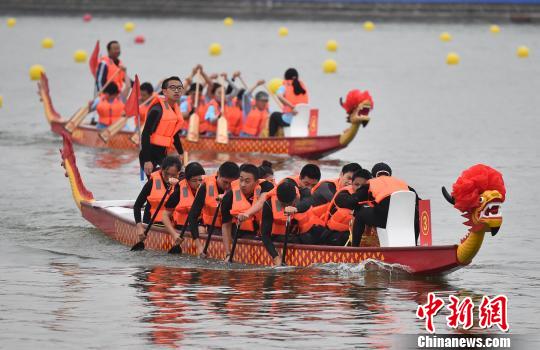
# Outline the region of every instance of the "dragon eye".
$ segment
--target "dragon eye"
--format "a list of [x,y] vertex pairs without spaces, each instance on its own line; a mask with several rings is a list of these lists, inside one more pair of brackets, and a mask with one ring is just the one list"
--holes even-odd
[[480,197],[479,200],[480,203],[483,203],[484,202],[484,198],[482,197]]

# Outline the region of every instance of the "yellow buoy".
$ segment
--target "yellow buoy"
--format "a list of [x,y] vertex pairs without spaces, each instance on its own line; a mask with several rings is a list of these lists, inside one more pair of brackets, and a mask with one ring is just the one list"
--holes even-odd
[[47,37],[43,39],[41,43],[42,48],[49,49],[54,47],[54,40],[51,38]]
[[126,32],[132,32],[135,28],[135,24],[132,22],[127,22],[124,24],[124,28]]
[[458,64],[460,60],[460,56],[457,53],[453,52],[449,52],[446,59],[446,63],[449,65],[456,65]]
[[234,24],[234,20],[230,17],[226,17],[224,20],[224,25],[227,26],[232,26]]
[[8,18],[6,22],[7,26],[10,28],[14,27],[16,24],[16,19],[14,18]]
[[41,77],[41,73],[45,73],[45,70],[43,66],[42,65],[36,64],[37,65],[32,65],[29,70],[29,75],[31,80],[39,80]]
[[288,35],[288,28],[286,27],[280,27],[278,32],[279,36],[284,37]]
[[322,65],[324,74],[325,73],[335,73],[337,70],[337,63],[335,60],[331,59],[328,59],[324,61]]
[[442,32],[444,33],[441,33],[439,37],[441,41],[446,42],[448,42],[452,40],[452,38],[451,34],[447,32]]
[[0,95],[0,108],[2,108],[3,104],[3,97],[4,96]]
[[86,62],[87,56],[87,55],[86,51],[82,50],[77,50],[76,52],[75,50],[73,57],[76,63],[82,63]]
[[209,54],[212,56],[218,56],[221,54],[222,48],[220,44],[218,43],[211,43],[208,50],[209,50]]
[[490,28],[490,32],[494,34],[496,34],[500,32],[500,27],[497,25],[491,25]]
[[331,52],[333,52],[337,51],[338,47],[338,45],[337,41],[333,40],[328,40],[326,44],[326,49]]
[[529,55],[529,48],[526,46],[519,46],[516,53],[519,58],[527,58]]
[[270,91],[275,94],[278,89],[283,85],[283,80],[279,78],[273,78],[268,82],[267,86]]
[[375,26],[373,22],[371,21],[367,21],[365,22],[364,22],[363,26],[366,31],[371,31],[375,29]]

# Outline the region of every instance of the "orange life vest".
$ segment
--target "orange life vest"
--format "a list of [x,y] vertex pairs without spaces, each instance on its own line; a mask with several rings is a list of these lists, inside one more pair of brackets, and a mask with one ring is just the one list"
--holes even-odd
[[[330,208],[330,202],[317,206],[312,208],[314,214],[318,217],[324,220],[324,216],[329,208]],[[336,193],[340,191],[339,184],[339,179],[334,179],[330,180],[325,180],[318,182],[311,190],[312,196],[318,188],[324,183],[332,183],[334,184],[336,189]]]
[[176,225],[183,225],[186,223],[188,215],[193,203],[195,196],[190,187],[187,179],[184,179],[178,183],[179,189],[179,201],[174,211],[173,216],[174,221]]
[[152,106],[158,103],[162,106],[162,115],[159,123],[155,131],[150,137],[150,143],[154,145],[169,148],[173,146],[174,136],[180,131],[183,124],[183,118],[180,112],[178,105],[176,104],[172,107],[160,97],[156,97],[151,105]]
[[[251,204],[243,193],[240,188],[240,180],[236,180],[231,183],[232,199],[232,207],[230,212],[232,216],[237,216],[238,214],[246,212],[250,208],[252,207],[252,203],[256,202],[260,196],[261,192],[260,184],[256,186],[253,195],[252,202]],[[261,213],[259,212],[251,218],[243,222],[238,229],[242,230],[255,232],[256,226],[260,227]],[[258,225],[254,225],[256,221]],[[236,222],[236,219],[233,220]]]
[[211,100],[211,101],[206,104],[204,110],[204,114],[199,117],[203,119],[204,125],[204,130],[207,132],[217,133],[217,119],[213,122],[211,122],[205,119],[205,117],[206,113],[211,106],[214,106],[215,116],[218,117],[221,115],[221,109],[218,102],[214,99]]
[[[288,101],[294,106],[301,104],[306,104],[309,102],[309,98],[308,91],[304,83],[300,80],[298,80],[303,89],[306,91],[305,94],[296,95],[294,92],[294,88],[292,84],[292,80],[285,80],[283,83],[285,90],[283,97]],[[283,107],[283,112],[288,113],[292,111],[290,107],[284,104]]]
[[268,118],[268,111],[265,109],[261,111],[257,107],[251,109],[242,128],[242,131],[247,134],[254,136],[258,136],[262,131]]
[[[163,178],[161,174],[161,170],[157,170],[151,174],[150,178],[153,182],[151,191],[148,197],[147,196],[147,201],[150,206],[150,212],[152,218],[166,191],[166,185],[163,181]],[[156,218],[155,222],[162,222],[162,216],[164,209],[165,205],[163,205],[159,212]],[[167,201],[171,194],[170,192],[166,198],[164,203]]]
[[[277,198],[277,194],[273,193],[270,198],[272,206],[273,219],[272,234],[281,235],[285,234],[285,230],[287,217],[284,212],[285,207]],[[297,221],[299,230],[299,234],[305,233],[311,229],[314,225],[324,226],[324,222],[320,218],[316,217],[311,209],[310,209],[303,213],[298,213],[294,214],[293,218]],[[299,192],[300,191],[296,190],[297,198],[299,197]]]
[[[205,178],[202,186],[206,186],[206,194],[204,204],[202,211],[202,215],[203,223],[207,225],[211,225],[213,218],[218,206],[217,198],[219,194],[218,189],[216,178],[217,175],[212,175]],[[221,213],[219,212],[216,219],[215,227],[222,227],[222,220]]]
[[336,198],[340,192],[346,191],[351,194],[355,193],[351,185],[337,191],[332,200],[324,217],[324,221],[328,229],[335,231],[342,232],[349,230],[349,223],[353,217],[351,209],[343,208],[338,207],[335,202]]
[[273,196],[277,194],[277,187],[281,184],[287,179],[292,180],[295,182],[297,191],[298,191],[299,194],[299,190],[301,187],[300,179],[299,175],[295,176],[289,176],[282,179],[272,190],[268,192],[268,196]]
[[239,135],[242,128],[242,124],[243,114],[241,109],[236,104],[236,97],[232,101],[231,105],[227,105],[225,108],[225,116],[227,120],[229,132],[235,136]]
[[379,203],[393,193],[399,191],[409,191],[408,185],[403,181],[397,178],[390,176],[381,176],[374,178],[367,181],[369,185],[369,192],[372,196],[377,204]]
[[116,121],[121,118],[124,112],[124,104],[118,96],[111,102],[109,100],[107,95],[103,94],[101,97],[99,102],[96,107],[96,110],[98,114],[98,121],[102,124],[108,126],[112,124]]
[[[144,102],[139,105],[139,109],[140,121],[141,125],[144,125],[146,120],[147,114],[153,101],[158,95],[154,92],[151,99],[150,97],[149,101]],[[135,120],[136,126],[138,122],[136,118]]]
[[121,70],[120,70],[119,66],[123,64],[122,63],[119,59],[119,65],[114,64],[114,61],[107,56],[103,56],[100,61],[103,62],[107,65],[107,79],[105,80],[109,81],[118,69],[120,72],[113,78],[113,82],[118,86],[119,91],[122,91],[124,84],[125,76],[125,72]]

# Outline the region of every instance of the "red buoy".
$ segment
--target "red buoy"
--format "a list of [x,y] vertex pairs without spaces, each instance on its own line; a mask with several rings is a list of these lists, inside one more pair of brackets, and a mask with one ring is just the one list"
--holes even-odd
[[134,40],[136,44],[143,44],[145,41],[145,37],[141,35],[137,35],[139,36],[136,36]]
[[90,22],[92,19],[92,15],[89,13],[87,13],[83,15],[83,21],[86,22]]

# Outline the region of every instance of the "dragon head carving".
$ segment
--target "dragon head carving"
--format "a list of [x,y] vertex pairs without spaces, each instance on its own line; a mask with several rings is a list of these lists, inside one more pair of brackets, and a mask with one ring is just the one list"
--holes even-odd
[[342,98],[340,98],[340,104],[346,111],[348,116],[347,121],[353,124],[361,124],[365,127],[370,119],[368,115],[374,106],[373,100],[368,90],[362,91],[355,89],[348,92],[348,93],[344,102]]
[[452,192],[452,196],[454,207],[462,212],[464,217],[468,219],[464,224],[471,227],[471,231],[478,232],[482,232],[491,231],[492,235],[496,234],[502,224],[501,206],[505,199],[506,191],[503,179],[502,174],[496,170],[488,166],[481,164],[477,164],[464,171],[453,185]]

